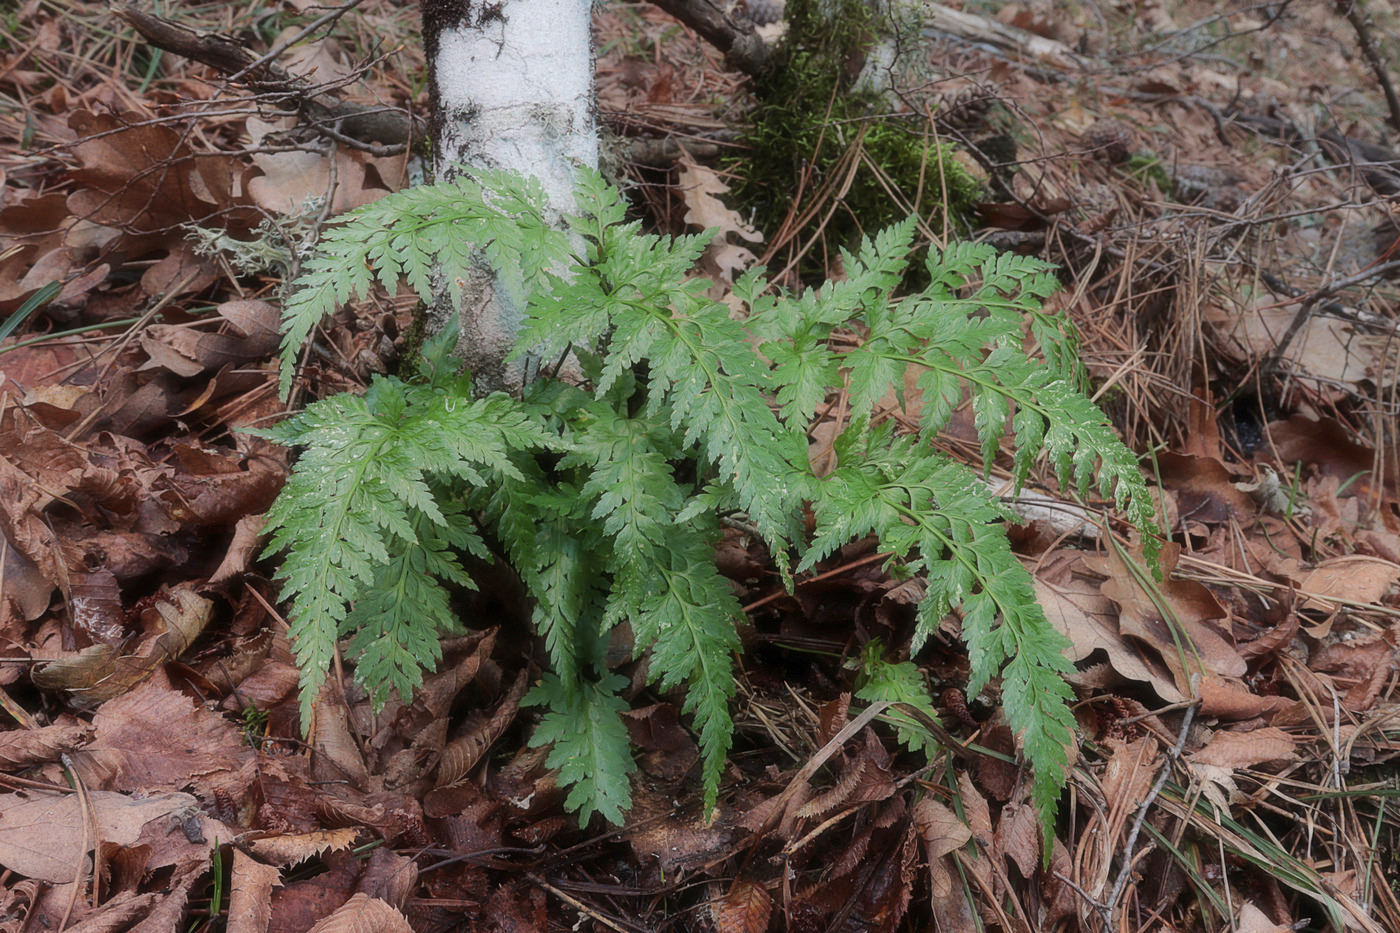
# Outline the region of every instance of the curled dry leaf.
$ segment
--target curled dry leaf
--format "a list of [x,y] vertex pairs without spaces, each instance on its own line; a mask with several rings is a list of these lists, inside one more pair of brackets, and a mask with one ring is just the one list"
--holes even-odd
[[514,720],[519,710],[520,703],[529,685],[528,670],[522,669],[508,694],[500,703],[489,719],[447,744],[443,750],[435,784],[437,788],[451,786],[464,779]]
[[20,770],[31,765],[49,761],[56,761],[63,754],[75,751],[90,741],[94,733],[94,728],[88,724],[70,721],[30,730],[16,729],[0,733],[0,770],[7,771]]
[[99,644],[39,666],[32,673],[33,682],[43,690],[68,690],[74,704],[83,708],[93,708],[108,700],[126,693],[166,662],[180,657],[204,629],[212,614],[213,604],[185,585],[170,592],[168,599],[156,603],[155,609],[162,623],[162,628],[138,644],[133,652],[125,653],[116,646]]
[[353,845],[358,835],[358,830],[354,828],[343,828],[271,837],[249,841],[246,845],[249,852],[259,860],[272,865],[288,867],[328,852],[346,849]]

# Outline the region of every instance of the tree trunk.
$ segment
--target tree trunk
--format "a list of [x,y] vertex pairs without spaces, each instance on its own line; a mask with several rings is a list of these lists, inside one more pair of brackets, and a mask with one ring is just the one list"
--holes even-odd
[[[590,5],[589,0],[422,0],[421,8],[432,103],[432,133],[438,179],[449,180],[465,167],[511,169],[539,179],[547,194],[551,221],[557,223],[576,206],[572,191],[578,169],[598,166]],[[437,325],[454,310],[461,315],[462,349],[479,391],[507,390],[518,393],[535,368],[529,358],[507,366],[504,359],[515,344],[523,309],[516,307],[484,262],[465,287],[467,297],[460,309],[450,308],[450,298],[432,312]]]

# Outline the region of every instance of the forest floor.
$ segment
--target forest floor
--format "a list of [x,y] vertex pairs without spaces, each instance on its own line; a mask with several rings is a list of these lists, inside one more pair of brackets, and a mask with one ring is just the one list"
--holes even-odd
[[[1072,639],[1080,746],[1051,851],[1043,852],[995,685],[971,698],[957,617],[915,657],[962,754],[909,755],[880,721],[839,744],[862,651],[908,659],[915,590],[887,574],[873,546],[848,548],[786,593],[761,548],[734,530],[718,551],[748,616],[734,712],[737,734],[715,820],[702,817],[693,737],[674,697],[638,689],[628,723],[640,764],[626,826],[577,825],[530,735],[539,713],[519,705],[539,653],[509,598],[477,609],[417,698],[373,712],[347,658],[309,741],[297,713],[297,672],[260,530],[293,456],[246,431],[281,418],[276,365],[282,289],[295,253],[340,213],[412,183],[422,168],[405,148],[322,134],[214,67],[158,50],[104,6],[66,0],[0,4],[0,557],[0,931],[359,931],[1171,931],[1400,930],[1400,790],[1393,762],[1400,747],[1400,317],[1397,129],[1366,43],[1394,44],[1396,9],[1372,0],[1368,31],[1329,4],[1099,3],[960,3],[963,19],[930,17],[895,114],[980,183],[971,213],[931,212],[949,190],[935,158],[914,187],[884,174],[863,133],[834,125],[822,143],[842,173],[746,174],[749,80],[659,8],[606,1],[595,12],[600,119],[639,218],[658,233],[722,230],[703,267],[721,293],[738,269],[759,260],[792,283],[841,273],[837,227],[869,224],[850,190],[880,190],[896,208],[925,215],[924,241],[969,237],[1055,262],[1065,287],[1051,302],[1077,323],[1097,399],[1143,462],[1167,522],[1164,583],[1132,573],[1130,529],[1083,525],[1081,504],[1039,475],[1012,536],[1048,616]],[[158,5],[178,24],[275,62],[324,96],[381,107],[400,128],[428,112],[416,7],[380,0],[333,7],[286,3]],[[398,364],[415,305],[387,293],[328,320],[303,358],[292,404],[353,390]],[[834,397],[812,429],[814,464],[827,463],[846,408]],[[957,415],[939,443],[971,463],[979,447],[972,415]],[[770,821],[771,800],[810,776],[812,804]],[[787,211],[758,230],[738,191]]]

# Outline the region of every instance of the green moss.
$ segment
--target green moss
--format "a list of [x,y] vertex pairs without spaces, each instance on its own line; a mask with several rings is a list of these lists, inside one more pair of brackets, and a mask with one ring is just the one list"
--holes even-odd
[[1125,164],[1124,169],[1133,178],[1143,183],[1150,181],[1154,182],[1159,190],[1164,193],[1170,193],[1173,189],[1172,179],[1158,156],[1149,152],[1139,152],[1133,154]]
[[[934,145],[926,120],[918,115],[890,113],[893,100],[852,88],[873,37],[888,31],[866,0],[788,0],[789,31],[771,74],[754,88],[759,103],[743,141],[748,148],[735,158],[732,167],[741,180],[735,187],[735,206],[770,234],[780,227],[800,194],[799,211],[817,203],[816,196],[828,185],[839,194],[849,172],[853,146],[859,144],[867,161],[856,167],[850,184],[821,233],[828,251],[853,245],[861,235],[906,218],[912,205],[935,227],[942,226],[945,211],[955,227],[965,225],[982,190],[977,182],[951,157],[952,147]],[[828,199],[797,235],[802,240],[819,228],[834,203]],[[814,250],[813,263],[821,263],[820,250]],[[834,13],[819,12],[818,7],[837,8]]]

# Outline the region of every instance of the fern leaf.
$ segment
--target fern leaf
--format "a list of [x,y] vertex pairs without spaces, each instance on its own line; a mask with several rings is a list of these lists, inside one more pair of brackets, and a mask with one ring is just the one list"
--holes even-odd
[[1044,814],[1053,814],[1065,777],[1074,723],[1068,704],[1073,697],[1063,676],[1072,670],[1064,653],[1066,638],[1050,624],[1036,601],[1030,575],[1012,553],[1005,535],[989,528],[1009,516],[1004,508],[992,499],[970,471],[950,459],[916,450],[911,438],[890,441],[887,428],[863,432],[859,424],[847,432],[858,437],[865,433],[863,450],[849,440],[843,448],[842,465],[827,478],[813,507],[819,530],[801,569],[806,569],[834,549],[836,540],[850,534],[876,533],[881,547],[913,570],[925,571],[929,585],[918,611],[913,650],[917,650],[950,608],[960,604],[973,675],[967,692],[976,694],[998,670],[1003,674],[1003,705],[1013,730],[1018,731],[1034,771],[1034,795]]
[[[364,397],[341,395],[316,403],[268,435],[305,449],[285,490],[268,514],[271,541],[267,553],[286,552],[278,577],[292,602],[291,631],[300,667],[303,722],[310,722],[310,705],[325,676],[339,631],[346,630],[348,608],[391,562],[391,554],[429,560],[415,525],[425,518],[450,540],[468,544],[459,520],[449,520],[428,480],[436,473],[480,484],[483,469],[513,470],[508,452],[555,444],[542,429],[531,425],[517,402],[503,396],[453,403],[448,397],[382,377],[374,381]],[[451,570],[439,561],[436,568]]]
[[685,684],[687,693],[682,712],[691,714],[699,736],[706,814],[715,807],[726,754],[731,744],[733,726],[728,707],[735,691],[731,656],[740,649],[734,622],[743,614],[730,585],[715,569],[713,549],[702,535],[691,529],[677,530],[669,547],[669,561],[652,569],[660,575],[658,591],[644,599],[632,622],[638,648],[652,647],[652,678],[664,690]]
[[614,825],[622,825],[624,812],[631,806],[629,775],[634,768],[626,726],[621,717],[627,705],[616,693],[628,684],[626,678],[610,674],[595,682],[587,681],[570,688],[555,676],[547,675],[541,684],[530,691],[522,702],[528,705],[545,705],[549,707],[530,741],[532,747],[553,745],[545,765],[558,770],[561,782],[570,789],[565,805],[579,814],[580,827],[586,825],[592,814],[597,812]]
[[484,256],[500,277],[509,295],[522,305],[532,292],[551,283],[551,269],[565,265],[571,253],[566,232],[552,228],[544,219],[545,196],[539,182],[508,172],[478,171],[463,173],[453,181],[396,192],[341,217],[324,234],[314,254],[304,264],[283,313],[281,394],[285,397],[290,389],[295,357],[315,326],[327,315],[355,297],[366,297],[376,281],[393,293],[401,275],[425,303],[434,300],[434,281],[451,283],[465,278],[479,254]]
[[421,515],[414,522],[416,541],[394,540],[390,561],[378,569],[373,581],[359,596],[341,624],[342,634],[352,635],[347,654],[357,659],[356,678],[368,691],[375,709],[383,706],[393,688],[407,704],[422,681],[423,668],[433,669],[441,658],[440,637],[461,627],[449,603],[449,593],[440,581],[447,581],[471,590],[477,588],[458,562],[453,550],[488,555],[470,520],[462,513],[460,505],[448,503],[439,514],[446,513],[441,527]]
[[[877,639],[867,645],[862,658],[861,667],[864,683],[856,692],[856,697],[871,703],[886,701],[892,704],[908,704],[936,721],[938,716],[927,687],[917,666],[911,660],[892,664],[880,657],[881,645]],[[937,739],[916,719],[896,706],[889,709],[888,718],[893,721],[899,741],[912,751],[922,752],[930,758],[937,749]]]

